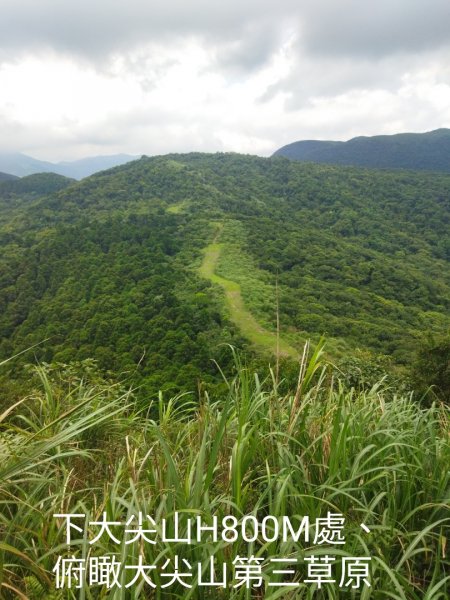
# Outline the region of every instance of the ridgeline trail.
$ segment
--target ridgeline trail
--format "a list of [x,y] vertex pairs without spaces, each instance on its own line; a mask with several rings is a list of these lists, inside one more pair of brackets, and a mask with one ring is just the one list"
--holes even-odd
[[[204,257],[199,270],[200,275],[221,286],[225,293],[226,302],[230,315],[231,319],[240,329],[243,335],[255,345],[268,351],[275,355],[277,354],[277,337],[275,333],[269,331],[260,325],[251,313],[246,309],[242,298],[240,285],[236,282],[225,278],[215,273],[215,268],[224,245],[219,242],[221,227],[213,240],[214,241],[204,249]],[[280,356],[288,356],[295,359],[299,358],[299,352],[279,336],[279,352]]]

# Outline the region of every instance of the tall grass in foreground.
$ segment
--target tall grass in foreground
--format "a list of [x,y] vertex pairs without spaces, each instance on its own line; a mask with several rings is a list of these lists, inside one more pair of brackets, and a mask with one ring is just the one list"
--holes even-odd
[[[384,391],[382,382],[365,392],[345,389],[330,374],[319,348],[309,359],[307,348],[301,364],[297,389],[281,398],[274,378],[264,381],[240,366],[224,397],[213,400],[206,393],[196,402],[186,396],[160,401],[145,414],[134,411],[129,394],[104,382],[93,383],[71,376],[70,381],[51,379],[47,370],[40,369],[41,391],[0,417],[0,590],[3,598],[110,598],[114,600],[139,598],[246,599],[254,598],[439,600],[448,598],[450,564],[447,554],[450,449],[448,442],[448,416],[443,405],[422,409],[410,398]],[[94,546],[88,543],[99,531],[93,524],[74,536],[69,550],[66,545],[64,520],[53,514],[82,513],[92,522],[101,520],[105,512],[108,521],[136,523],[139,513],[154,517],[159,530],[161,518],[170,518],[176,510],[180,513],[180,538],[184,537],[188,518],[199,516],[210,526],[214,517],[255,515],[260,521],[268,515],[298,523],[298,517],[310,516],[311,539],[266,541],[260,536],[252,542],[203,539],[201,544],[130,541],[125,537],[117,544],[104,534]],[[131,572],[120,571],[121,588],[96,585],[56,590],[53,570],[58,556],[86,558],[113,554],[121,563],[159,565],[177,556],[207,574],[211,555],[231,569],[237,557],[261,559],[264,574],[261,585],[234,587],[236,579],[227,588],[198,586],[198,572],[194,570],[189,589],[177,583],[163,589],[159,570],[150,572],[157,589],[141,582],[127,589]],[[327,555],[337,558],[370,556],[370,587],[340,589],[337,583],[319,585],[304,582],[307,558]],[[345,545],[313,544],[315,519],[327,516],[327,512],[345,515]],[[271,558],[296,558],[295,575],[276,575]],[[268,585],[286,580],[299,582],[298,588]],[[368,525],[370,533],[365,532],[360,524]]]

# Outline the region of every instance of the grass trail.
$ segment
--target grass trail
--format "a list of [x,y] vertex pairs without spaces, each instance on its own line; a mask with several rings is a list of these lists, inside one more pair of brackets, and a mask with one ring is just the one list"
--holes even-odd
[[[250,312],[246,309],[242,298],[240,285],[233,281],[220,276],[215,273],[215,268],[223,247],[223,245],[217,241],[220,235],[221,229],[220,229],[213,242],[204,249],[204,258],[200,267],[199,271],[202,276],[221,286],[225,292],[226,302],[232,320],[240,329],[243,335],[256,345],[275,354],[277,353],[277,339],[276,334],[267,330],[261,326]],[[279,352],[281,356],[288,356],[296,359],[300,356],[297,350],[296,350],[280,337],[279,344]]]

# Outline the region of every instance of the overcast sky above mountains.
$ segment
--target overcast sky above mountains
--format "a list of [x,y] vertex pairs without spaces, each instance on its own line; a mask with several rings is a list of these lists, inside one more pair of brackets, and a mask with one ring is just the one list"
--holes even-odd
[[58,0],[2,0],[0,29],[0,152],[20,151],[45,160],[69,160],[89,155],[125,152],[130,154],[225,150],[269,155],[279,146],[300,139],[348,139],[352,136],[427,130],[450,126],[450,9],[449,0],[379,0],[371,3],[358,0],[178,0],[80,0],[76,3]]

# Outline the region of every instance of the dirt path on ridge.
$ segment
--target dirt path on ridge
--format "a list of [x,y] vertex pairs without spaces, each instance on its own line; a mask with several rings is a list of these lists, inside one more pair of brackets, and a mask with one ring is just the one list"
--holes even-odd
[[[225,293],[226,302],[230,315],[231,319],[240,329],[243,335],[255,345],[265,349],[276,355],[277,351],[277,338],[276,334],[267,330],[258,323],[250,311],[246,309],[242,298],[240,285],[236,282],[225,278],[215,273],[215,268],[224,245],[219,242],[221,230],[220,228],[213,242],[204,249],[204,257],[199,272],[201,276],[221,286]],[[280,356],[288,356],[297,359],[300,354],[296,350],[280,337],[279,344],[279,350]]]

